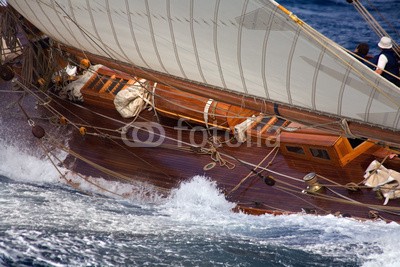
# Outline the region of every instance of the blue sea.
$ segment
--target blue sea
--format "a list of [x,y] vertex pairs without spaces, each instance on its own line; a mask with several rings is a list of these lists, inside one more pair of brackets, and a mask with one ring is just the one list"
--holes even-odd
[[[400,225],[394,223],[372,222],[360,222],[349,218],[321,217],[306,215],[272,216],[252,216],[230,212],[234,205],[226,200],[212,181],[205,177],[197,176],[175,189],[168,198],[161,197],[148,185],[139,183],[128,186],[99,179],[95,181],[102,187],[106,187],[126,198],[100,191],[94,185],[81,183],[86,193],[76,190],[65,184],[52,164],[41,151],[26,148],[32,145],[27,136],[15,134],[14,130],[1,127],[0,134],[0,266],[400,266]],[[360,42],[370,43],[372,53],[377,53],[376,44],[379,40],[371,31],[353,7],[344,0],[313,1],[301,0],[288,0],[279,2],[306,22],[339,44],[351,50]],[[371,1],[387,19],[400,29],[400,1],[388,0]],[[61,169],[72,181],[77,175]],[[2,121],[1,116],[10,116],[0,108],[0,126]],[[64,154],[60,153],[56,157],[63,158]],[[396,36],[393,31],[389,31],[392,36]]]

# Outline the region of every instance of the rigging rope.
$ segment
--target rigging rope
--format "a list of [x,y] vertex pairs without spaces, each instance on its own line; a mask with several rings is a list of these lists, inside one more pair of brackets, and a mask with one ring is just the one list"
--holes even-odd
[[[277,154],[279,150],[279,148],[278,146],[274,146],[272,150],[262,159],[254,169],[255,170],[256,170],[268,159],[271,154],[275,151],[275,153],[273,157],[268,163],[266,167],[267,168],[271,165]],[[248,178],[257,175],[252,171],[251,171],[230,191],[227,193],[227,197],[228,196],[237,190]]]
[[[212,153],[214,153],[214,150],[212,148],[214,147],[211,147],[209,151]],[[219,154],[214,157],[217,158],[220,156],[220,155],[219,151],[218,153]],[[245,161],[241,161],[241,160],[239,161],[243,163]],[[265,168],[263,169],[268,169],[268,166]],[[258,168],[258,166],[255,167]],[[220,154],[222,155],[224,154]],[[214,148],[215,150],[215,147]]]
[[[113,139],[108,136],[103,134],[99,131],[98,132],[100,135],[105,137],[112,141],[113,143],[129,153],[139,160],[143,162],[145,164],[153,168],[155,168],[155,166],[139,156],[135,153]],[[39,100],[37,101],[42,101],[42,98],[36,94],[26,86],[18,81],[14,81],[18,84],[25,90]],[[46,109],[47,107],[50,112],[52,112],[59,116],[57,117],[62,117],[63,115],[50,105],[46,105]],[[68,112],[80,120],[89,125],[91,125],[88,123],[79,116],[72,112],[72,111],[68,110]],[[78,125],[70,121],[70,125],[74,126],[78,131],[81,127]],[[49,95],[44,92],[40,90],[37,91],[42,94],[44,94],[47,98]],[[167,173],[162,170],[161,171],[166,177],[171,178]],[[114,119],[114,121],[116,121],[122,123],[124,122],[122,122]],[[57,103],[54,98],[52,99]],[[62,105],[58,103],[61,107]],[[96,129],[95,126],[94,129]]]
[[[70,179],[66,178],[66,174],[62,173],[59,166],[63,166],[64,168],[68,170],[68,168],[63,160],[59,159],[56,155],[49,150],[44,143],[43,143],[41,139],[39,143],[43,150],[53,166],[55,167],[60,176],[60,178],[73,188],[85,194],[89,194],[87,190],[84,190],[80,188],[81,183],[75,182]],[[78,173],[73,173],[81,179],[87,182],[88,184],[92,185],[103,192],[109,193],[113,195],[115,195],[122,198],[126,198],[134,193],[134,192],[120,194],[116,192],[110,190],[99,184],[92,181],[87,177]],[[57,165],[53,159],[53,158],[57,160],[58,164]],[[163,190],[162,194],[166,194],[166,190]]]
[[[77,154],[72,151],[61,145],[61,148],[73,156],[88,163],[97,169],[101,170],[110,175],[116,174],[118,178],[122,179],[125,177],[121,177],[117,174],[110,172],[106,169],[102,169],[101,166],[97,166],[95,163],[91,162],[86,159],[82,158],[81,155]],[[297,187],[294,185],[285,182],[281,180],[277,181],[288,187],[283,187],[279,186],[274,187],[287,193],[292,194],[301,192],[301,188]],[[395,207],[382,206],[376,205],[372,205],[360,203],[355,203],[358,205],[369,207],[374,209],[379,210],[386,212],[391,212],[391,210],[397,211]],[[335,198],[330,196],[318,195],[317,196],[313,195],[313,197],[324,199],[341,203],[354,203],[354,200]],[[278,174],[284,177],[289,178],[289,176],[277,173],[264,167],[259,167],[259,169],[264,170],[268,170],[269,172]],[[291,190],[289,187],[293,187],[298,190]],[[238,160],[242,163],[246,163],[243,160]],[[57,146],[57,143],[53,143],[54,146]],[[303,181],[299,179],[295,180]],[[230,155],[225,155],[228,157]]]
[[[378,87],[376,83],[365,76],[362,72],[358,70],[353,66],[352,67],[352,62],[342,57],[336,52],[331,48],[334,46],[330,46],[331,41],[327,38],[318,32],[313,29],[312,27],[305,23],[303,23],[298,27],[302,27],[305,33],[312,38],[319,44],[342,62],[346,66],[350,69],[374,89],[384,96],[388,101],[392,102],[395,106],[400,108],[400,103],[399,103],[383,90]],[[341,47],[342,50],[346,51],[347,50]],[[400,77],[396,78],[400,79]]]
[[385,18],[379,11],[371,2],[372,1],[367,0],[368,3],[370,7],[376,11],[379,15],[388,25],[395,33],[396,31],[397,36],[400,37],[400,32],[395,28],[397,27],[394,27],[392,23]]
[[[383,28],[379,23],[362,4],[361,2],[357,0],[353,0],[352,3],[353,5],[356,9],[369,25],[372,29],[380,38],[384,36],[386,36],[391,38],[395,53],[400,57],[400,48],[398,44],[395,41]],[[394,29],[396,33],[400,36],[398,31],[384,18],[372,4],[368,1],[370,6],[375,9],[384,20]]]
[[[20,43],[17,37],[18,27],[17,29],[17,24],[13,23],[14,19],[11,13],[7,11],[3,11],[5,12],[1,12],[0,22],[1,32],[0,37],[1,35],[0,46],[2,54],[3,55],[4,54],[6,49],[10,50],[10,53],[14,53],[18,51],[20,48]],[[4,48],[3,45],[3,39],[4,41],[6,46]],[[4,62],[0,62],[1,64]]]
[[[101,172],[109,175],[112,177],[131,183],[133,180],[133,178],[111,170],[96,163],[86,158],[80,154],[70,149],[60,142],[59,142],[53,137],[49,137],[49,142],[56,147],[60,148],[61,149],[76,158],[84,162],[93,167],[97,170],[101,171]],[[162,192],[166,195],[169,191],[170,190],[153,185],[158,190],[156,191]],[[140,178],[136,178],[134,179],[138,179]]]

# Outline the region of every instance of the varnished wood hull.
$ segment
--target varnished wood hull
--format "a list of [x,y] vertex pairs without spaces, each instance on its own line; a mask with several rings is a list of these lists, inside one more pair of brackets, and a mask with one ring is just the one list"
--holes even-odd
[[[213,162],[210,153],[204,153],[196,148],[204,141],[204,131],[177,131],[178,121],[161,116],[158,122],[153,111],[143,111],[137,122],[156,122],[164,126],[166,138],[164,142],[154,147],[132,146],[120,139],[122,134],[104,129],[118,129],[131,122],[130,118],[123,120],[115,109],[101,105],[101,101],[92,103],[76,104],[54,97],[52,101],[42,100],[48,104],[41,107],[41,113],[48,113],[47,108],[52,107],[65,117],[68,122],[64,129],[71,154],[66,161],[70,163],[71,170],[87,175],[126,182],[142,181],[154,185],[164,193],[196,175],[204,175],[215,181],[228,200],[237,204],[237,209],[252,214],[260,214],[264,213],[283,214],[303,212],[321,215],[332,214],[340,216],[349,216],[362,219],[380,218],[390,221],[400,221],[399,214],[400,206],[397,200],[391,200],[387,206],[383,206],[383,201],[371,188],[352,191],[344,186],[350,183],[360,183],[363,179],[364,171],[372,160],[377,159],[378,146],[372,147],[365,153],[356,158],[344,167],[335,167],[330,164],[316,163],[289,156],[285,156],[278,152],[274,158],[274,152],[263,162],[264,157],[270,153],[273,147],[247,143],[216,147],[222,159],[236,165],[231,169],[217,162],[216,167],[206,170],[205,166]],[[315,194],[305,193],[306,185],[302,178],[310,172],[314,172],[335,182],[320,178],[320,184],[327,186]],[[35,139],[30,133],[30,128],[21,112],[21,120],[3,119],[4,127],[15,128],[28,133],[29,138]],[[35,100],[31,99],[22,103],[30,115],[34,113]],[[390,168],[398,169],[400,165],[398,158],[385,160],[385,165]],[[276,183],[272,186],[267,185],[262,178],[272,176]],[[83,136],[75,126],[86,126],[87,134]],[[11,99],[4,97],[1,102],[5,108]],[[174,141],[180,135],[181,146]],[[142,135],[146,138],[146,132],[138,132],[138,136]],[[46,130],[51,137],[50,127],[45,126]],[[99,170],[94,163],[108,171]],[[77,154],[81,159],[74,159]],[[15,112],[19,112],[15,106]],[[260,174],[255,175],[253,171]]]
[[[204,175],[215,181],[228,200],[237,204],[236,210],[256,214],[270,213],[277,214],[285,214],[302,212],[322,215],[333,214],[340,216],[349,216],[359,219],[374,219],[379,218],[389,221],[400,221],[400,206],[397,200],[391,200],[387,206],[382,205],[383,201],[372,189],[363,188],[355,191],[348,189],[362,182],[365,169],[376,157],[379,147],[373,146],[364,153],[339,167],[323,161],[315,162],[288,155],[284,155],[280,152],[275,153],[274,143],[261,145],[249,142],[229,145],[224,144],[212,146],[207,142],[206,127],[195,125],[202,120],[191,113],[185,114],[197,120],[188,120],[193,128],[183,129],[177,120],[161,116],[159,122],[153,111],[143,111],[135,122],[140,123],[159,123],[162,127],[164,141],[156,146],[144,146],[130,140],[123,140],[118,130],[130,123],[129,119],[123,120],[113,107],[108,96],[88,92],[84,97],[84,103],[77,105],[54,96],[50,103],[41,93],[44,114],[48,108],[53,109],[68,122],[64,127],[66,133],[72,132],[72,136],[68,135],[68,148],[59,147],[67,150],[70,154],[66,161],[72,171],[87,175],[126,182],[141,181],[154,185],[164,193],[196,175]],[[299,108],[272,102],[262,98],[255,98],[221,90],[200,84],[196,84],[157,72],[141,69],[129,64],[88,53],[69,47],[62,48],[78,57],[89,57],[94,62],[104,64],[112,68],[161,83],[169,84],[178,89],[206,99],[213,98],[229,108],[236,105],[236,111],[245,108],[254,112],[280,116],[310,125],[325,125],[325,129],[377,140],[383,139],[389,144],[398,145],[400,140],[399,132],[384,130],[354,121],[340,125],[340,118],[306,111]],[[308,192],[303,177],[311,172],[319,175],[322,189],[316,192]],[[160,113],[170,117],[183,118],[168,111],[168,105],[159,102]],[[386,159],[385,165],[398,170],[400,166],[399,159]],[[144,131],[137,131],[137,135],[145,139],[149,135]],[[13,120],[6,120],[7,127],[13,126]],[[220,135],[226,139],[226,133],[223,131],[215,135]],[[381,154],[380,161],[387,154]],[[212,169],[210,163],[216,164]],[[31,108],[35,102],[29,103]]]
[[[268,171],[256,167],[273,148],[272,147],[243,144],[235,146],[224,146],[217,148],[222,158],[234,164],[234,168],[230,169],[217,163],[215,167],[205,171],[205,166],[213,161],[210,155],[202,153],[185,144],[179,147],[176,142],[166,139],[160,146],[152,147],[130,146],[118,139],[118,134],[109,132],[101,137],[88,134],[82,136],[75,128],[72,140],[69,143],[70,149],[88,160],[131,179],[147,182],[163,189],[177,188],[180,182],[189,180],[196,175],[204,175],[215,181],[228,200],[238,204],[238,209],[253,214],[269,213],[280,214],[303,212],[322,215],[333,214],[340,216],[349,216],[363,219],[380,218],[390,221],[399,221],[398,211],[400,207],[395,200],[390,201],[388,206],[382,206],[383,202],[372,189],[364,189],[356,191],[349,190],[344,186],[350,183],[360,183],[363,179],[364,171],[372,160],[376,159],[374,154],[378,148],[374,146],[364,154],[358,157],[342,168],[335,167],[329,164],[319,164],[289,156],[283,156],[279,151],[275,157],[271,156],[261,164],[261,168],[269,164]],[[52,105],[68,118],[71,124],[79,125],[89,123],[96,127],[114,129],[122,127],[120,123],[103,117],[98,114],[121,121],[121,117],[115,110],[86,105],[84,109],[67,101],[57,99]],[[177,121],[162,117],[160,123],[165,126],[165,136],[174,139],[181,135],[181,141],[189,143],[194,141],[200,144],[204,137],[201,131],[177,133]],[[312,171],[335,182],[320,179],[320,183],[327,186],[316,194],[305,193],[306,185],[302,178]],[[119,179],[101,172],[88,164],[78,160],[73,167],[74,170],[87,175],[112,179]],[[155,119],[153,111],[144,111],[137,122],[142,122]],[[262,178],[271,175],[276,182],[274,186],[268,186]],[[389,159],[384,163],[395,168],[399,166],[398,161]],[[95,133],[96,129],[88,127],[88,133]],[[79,119],[75,118],[72,114],[79,114]],[[241,184],[236,190],[232,191],[240,182]],[[242,184],[241,181],[250,175]],[[261,174],[255,175],[253,170]],[[378,209],[378,217],[374,211]],[[131,121],[125,119],[125,124]]]

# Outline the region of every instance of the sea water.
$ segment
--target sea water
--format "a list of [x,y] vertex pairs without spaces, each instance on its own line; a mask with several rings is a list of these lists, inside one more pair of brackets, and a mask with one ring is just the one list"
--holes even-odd
[[[279,0],[277,1],[291,11],[301,19],[326,36],[340,45],[349,50],[353,51],[359,43],[363,42],[370,45],[370,55],[377,55],[380,51],[377,45],[380,39],[371,29],[362,17],[351,4],[347,3],[348,0]],[[400,0],[356,0],[362,3],[370,11],[373,16],[381,25],[388,34],[398,43],[400,43]]]
[[[26,149],[20,140],[6,136],[5,131],[0,132],[0,266],[400,266],[399,260],[400,226],[394,223],[372,222],[360,222],[352,219],[329,216],[320,217],[308,215],[274,216],[270,215],[252,216],[232,212],[233,203],[226,201],[213,182],[206,177],[196,176],[173,191],[170,197],[163,198],[147,184],[133,184],[128,187],[121,184],[100,179],[96,180],[100,187],[107,187],[125,198],[105,192],[90,184],[80,184],[84,191],[74,189],[67,185],[51,162],[40,150]],[[379,40],[368,28],[352,7],[345,1],[325,1],[288,0],[280,2],[313,27],[348,49],[353,49],[358,42],[368,42],[373,54],[378,51],[374,46]],[[399,29],[400,1],[382,0],[373,2]],[[79,179],[73,174],[67,174],[70,179]]]
[[[64,184],[51,162],[0,140],[0,196],[0,266],[228,266],[398,266],[400,233],[400,227],[397,223],[371,222],[361,222],[348,218],[337,218],[333,216],[292,215],[288,216],[253,216],[231,212],[234,204],[227,201],[208,177],[196,176],[173,191],[170,197],[162,198],[154,191],[126,199],[104,194],[88,194]],[[102,186],[107,186],[118,192],[129,193],[126,188],[115,182],[102,181]],[[96,193],[96,187],[87,187],[85,191]],[[129,190],[136,192],[137,188],[133,184]]]

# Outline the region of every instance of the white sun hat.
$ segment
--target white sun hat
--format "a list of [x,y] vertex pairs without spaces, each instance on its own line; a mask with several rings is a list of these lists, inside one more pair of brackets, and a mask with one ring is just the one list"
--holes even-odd
[[385,36],[384,37],[383,36],[378,44],[379,47],[383,49],[391,49],[392,47],[392,42],[390,38]]

